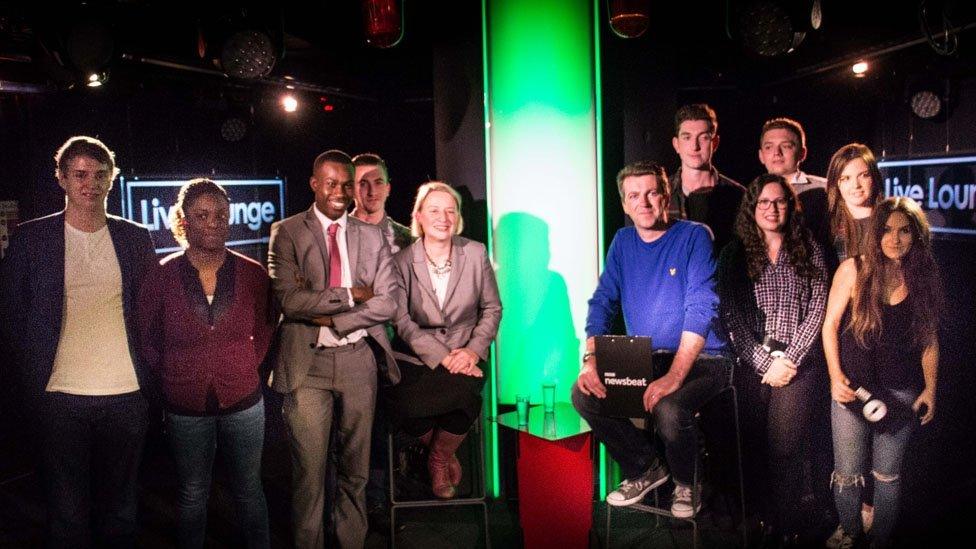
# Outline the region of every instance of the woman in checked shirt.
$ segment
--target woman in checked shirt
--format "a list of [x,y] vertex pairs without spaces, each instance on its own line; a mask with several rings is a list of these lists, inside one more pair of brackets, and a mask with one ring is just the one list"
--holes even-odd
[[721,253],[718,270],[722,320],[738,359],[739,369],[736,380],[742,404],[748,477],[754,493],[762,495],[760,517],[770,534],[795,539],[803,520],[798,505],[801,499],[802,455],[817,373],[810,366],[811,347],[818,343],[827,297],[827,285],[823,253],[803,224],[795,192],[782,177],[766,173],[750,183],[739,209],[735,227],[736,237]]

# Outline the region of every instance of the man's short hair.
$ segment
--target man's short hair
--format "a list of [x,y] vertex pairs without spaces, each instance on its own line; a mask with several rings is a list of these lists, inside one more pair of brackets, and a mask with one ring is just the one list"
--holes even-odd
[[318,155],[313,162],[313,174],[316,173],[323,163],[327,162],[331,162],[348,166],[351,168],[353,164],[352,160],[348,154],[340,150],[332,149],[333,150],[328,150]]
[[115,154],[103,142],[95,138],[87,136],[73,136],[66,141],[57,151],[54,156],[56,167],[55,175],[58,179],[67,169],[71,160],[80,156],[90,157],[100,163],[108,165],[112,171],[112,180],[118,175],[119,171],[115,164]]
[[385,162],[378,154],[372,153],[362,153],[353,157],[352,160],[353,165],[357,167],[362,166],[377,166],[382,167],[387,172],[387,167]]
[[623,167],[618,173],[616,177],[616,181],[619,194],[622,200],[624,196],[622,185],[625,178],[632,177],[637,177],[647,175],[654,175],[658,184],[659,192],[666,196],[670,196],[670,188],[667,176],[664,167],[657,162],[644,160],[631,163]]
[[780,117],[766,121],[763,126],[760,137],[760,148],[765,135],[768,131],[775,129],[783,129],[791,132],[797,137],[799,149],[805,148],[805,132],[802,126],[798,121],[785,117]]
[[384,176],[388,181],[389,177],[389,172],[385,161],[378,154],[372,153],[362,153],[352,157],[352,162],[354,167],[366,166],[377,167],[382,169]]
[[708,122],[709,131],[713,134],[718,134],[718,125],[717,116],[714,110],[708,105],[704,103],[698,103],[682,106],[676,111],[674,119],[674,135],[677,137],[680,131],[680,127],[683,122],[688,121],[702,120]]

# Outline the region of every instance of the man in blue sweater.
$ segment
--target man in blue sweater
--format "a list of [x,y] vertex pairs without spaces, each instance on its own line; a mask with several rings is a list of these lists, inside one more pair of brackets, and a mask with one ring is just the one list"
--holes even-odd
[[[680,518],[692,517],[701,507],[700,486],[693,486],[698,443],[694,422],[694,413],[726,386],[729,361],[721,355],[726,347],[718,329],[718,298],[714,288],[714,264],[710,231],[701,223],[668,219],[670,188],[664,169],[654,162],[638,162],[624,167],[616,177],[624,211],[635,225],[619,229],[611,244],[604,269],[589,305],[586,329],[588,338],[583,365],[572,394],[574,406],[590,424],[597,439],[604,444],[620,466],[625,479],[617,489],[606,496],[608,505],[625,506],[640,502],[649,491],[668,480],[670,468],[675,487],[671,513]],[[666,464],[657,457],[653,442],[628,419],[601,415],[599,400],[607,396],[597,371],[593,337],[610,333],[613,320],[622,311],[628,335],[650,336],[656,349],[675,353],[668,372],[648,385],[643,395],[644,408],[653,415],[655,426],[664,443]]]

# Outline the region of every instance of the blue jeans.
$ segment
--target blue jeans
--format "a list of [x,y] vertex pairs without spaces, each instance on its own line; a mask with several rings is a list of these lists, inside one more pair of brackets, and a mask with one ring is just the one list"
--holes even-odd
[[[847,408],[831,400],[831,416],[835,465],[831,483],[840,523],[846,532],[855,535],[864,531],[861,519],[861,493],[864,486],[864,475],[870,462],[871,473],[874,477],[874,520],[872,528],[872,536],[879,545],[888,544],[898,516],[900,499],[900,473],[906,446],[916,423],[912,421],[896,432],[877,432],[861,417],[860,407],[854,402]],[[910,406],[918,395],[917,391],[909,390],[890,391],[891,396]],[[873,455],[867,455],[870,447]]]
[[[697,411],[728,385],[728,372],[731,367],[730,360],[719,357],[699,357],[678,390],[664,398],[655,406],[653,414],[655,429],[664,443],[667,464],[676,483],[689,486],[693,483],[694,473],[699,451],[699,444],[694,416]],[[572,391],[572,400],[575,408],[591,427],[595,438],[606,446],[612,457],[619,465],[623,476],[628,479],[637,478],[658,462],[654,445],[645,432],[639,429],[628,419],[601,415],[598,397],[584,395],[574,383]]]
[[210,492],[214,459],[218,442],[228,472],[239,519],[242,523],[247,546],[251,548],[267,548],[270,542],[267,506],[261,482],[261,462],[263,446],[265,418],[263,397],[257,404],[245,410],[221,416],[187,416],[167,413],[168,431],[180,482],[178,535],[180,547],[200,548],[204,545],[207,516],[207,505]]

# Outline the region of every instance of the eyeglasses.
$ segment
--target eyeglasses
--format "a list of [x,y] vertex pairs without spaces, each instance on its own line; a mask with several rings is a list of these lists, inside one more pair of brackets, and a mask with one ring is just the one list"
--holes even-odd
[[791,200],[784,198],[780,198],[773,200],[765,199],[761,199],[757,201],[757,208],[763,210],[768,210],[774,203],[779,210],[784,210]]

